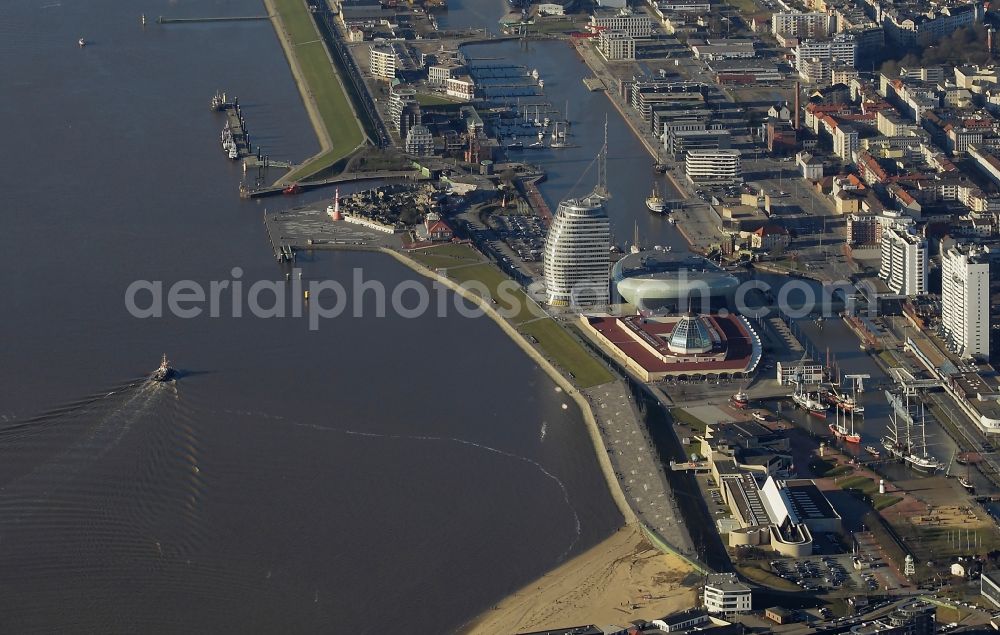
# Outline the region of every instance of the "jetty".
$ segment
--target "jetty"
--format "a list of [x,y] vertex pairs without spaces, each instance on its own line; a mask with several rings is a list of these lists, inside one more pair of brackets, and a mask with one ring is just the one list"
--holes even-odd
[[236,156],[229,155],[233,159],[238,159],[254,155],[249,135],[238,98],[229,101],[223,93],[217,93],[211,100],[211,110],[224,113],[226,117],[226,125],[222,132],[223,148],[228,151],[227,140],[229,140],[236,151]]
[[244,16],[222,17],[183,18],[170,18],[162,16],[158,16],[156,22],[159,24],[173,24],[196,23],[229,22],[252,21],[258,21],[269,20],[271,16],[267,15],[261,16]]
[[273,254],[277,262],[295,262],[297,252],[309,250],[401,248],[402,243],[402,234],[379,231],[363,224],[353,223],[346,220],[334,221],[323,207],[308,207],[269,213],[265,212],[264,222]]

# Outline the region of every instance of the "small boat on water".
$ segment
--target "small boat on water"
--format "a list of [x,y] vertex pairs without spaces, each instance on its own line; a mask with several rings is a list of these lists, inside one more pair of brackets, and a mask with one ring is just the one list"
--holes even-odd
[[544,80],[542,79],[538,79],[538,87],[541,89],[545,88],[544,87]]
[[169,361],[164,353],[161,359],[161,365],[154,371],[150,377],[151,381],[164,382],[176,379],[176,371],[169,365]]
[[871,445],[867,445],[869,446],[865,446],[865,450],[872,456],[876,458],[880,457],[880,452],[877,447]]
[[751,414],[752,418],[759,422],[766,422],[767,420],[767,416],[757,411],[755,411]]
[[87,44],[87,42],[83,37],[79,38],[78,43],[79,47],[85,47]]
[[672,225],[676,225],[676,219],[672,216],[668,218],[668,222]]

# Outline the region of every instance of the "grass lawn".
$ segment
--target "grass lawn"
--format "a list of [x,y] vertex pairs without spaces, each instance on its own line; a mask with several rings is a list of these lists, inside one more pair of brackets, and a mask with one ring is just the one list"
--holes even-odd
[[575,339],[562,327],[551,318],[529,322],[519,328],[522,333],[534,337],[545,354],[573,376],[575,383],[581,387],[586,388],[606,383],[613,380],[613,375],[579,342]]
[[885,365],[889,367],[896,367],[897,363],[892,353],[888,351],[882,351],[878,353],[878,357],[882,360]]
[[748,15],[759,13],[761,11],[761,7],[753,0],[727,0],[728,4],[738,9],[742,13]]
[[903,500],[899,497],[895,497],[890,495],[876,494],[873,498],[873,508],[879,511],[881,511]]
[[432,269],[443,268],[447,269],[453,267],[470,264],[468,261],[465,261],[448,256],[431,254],[412,253],[408,255],[411,259]]
[[453,244],[447,244],[428,248],[413,250],[407,253],[408,257],[430,268],[447,268],[479,262],[483,259],[472,249],[465,245]]
[[803,590],[799,586],[786,579],[780,577],[755,565],[735,565],[735,569],[739,574],[756,583],[765,586],[784,591],[794,592]]
[[899,497],[878,493],[878,485],[873,479],[863,476],[855,476],[839,481],[838,485],[845,490],[854,490],[871,499],[872,505],[876,510],[883,510],[903,500]]
[[535,23],[525,26],[528,33],[568,33],[578,30],[577,25],[572,20],[566,19],[558,20],[540,20]]
[[682,408],[672,408],[670,412],[671,417],[676,421],[688,426],[701,433],[705,432],[707,427],[705,422],[699,419]]
[[321,119],[333,144],[332,148],[314,160],[300,166],[288,174],[284,180],[288,182],[300,180],[329,167],[346,156],[363,141],[364,137],[359,123],[354,116],[348,97],[342,88],[321,38],[303,0],[274,0],[274,4],[289,34],[291,44],[308,91],[314,96]]
[[821,459],[817,459],[809,464],[809,468],[819,477],[838,477],[853,473],[854,469],[851,465],[840,465]]
[[[497,300],[496,309],[514,324],[520,323],[540,316],[532,310],[534,306],[519,286],[499,270],[491,264],[483,263],[482,264],[459,268],[448,271],[448,277],[460,284],[477,281],[483,284],[488,290],[491,297]],[[502,293],[497,290],[504,284],[504,289]]]
[[442,255],[473,262],[482,260],[478,252],[473,248],[468,245],[448,243],[424,249],[416,250],[411,253],[415,254],[432,253],[436,255]]

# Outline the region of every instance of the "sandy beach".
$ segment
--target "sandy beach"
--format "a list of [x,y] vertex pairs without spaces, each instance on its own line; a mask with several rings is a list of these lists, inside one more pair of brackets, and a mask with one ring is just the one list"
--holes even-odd
[[475,620],[464,632],[468,635],[492,635],[528,632],[561,626],[625,624],[634,619],[653,619],[696,605],[694,588],[698,576],[687,563],[675,556],[662,554],[651,545],[635,525],[627,525],[606,540],[521,589]]

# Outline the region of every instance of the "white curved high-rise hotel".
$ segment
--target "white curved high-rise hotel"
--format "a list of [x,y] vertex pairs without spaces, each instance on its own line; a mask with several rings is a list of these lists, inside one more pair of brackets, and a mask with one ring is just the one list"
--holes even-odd
[[568,199],[560,203],[549,231],[545,245],[543,261],[547,303],[553,306],[590,306],[607,304],[609,299],[610,235],[610,224],[602,201],[599,197],[592,195],[584,198]]

